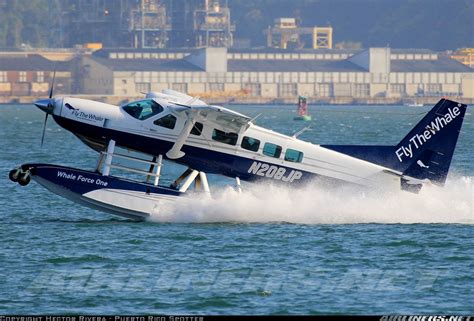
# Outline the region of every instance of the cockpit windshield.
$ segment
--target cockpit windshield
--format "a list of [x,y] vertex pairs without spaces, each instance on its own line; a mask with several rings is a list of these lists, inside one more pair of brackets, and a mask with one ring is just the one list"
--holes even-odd
[[136,101],[128,104],[123,107],[124,112],[125,111],[133,117],[140,120],[144,120],[149,118],[160,113],[165,109],[161,106],[152,99],[146,99],[144,100]]

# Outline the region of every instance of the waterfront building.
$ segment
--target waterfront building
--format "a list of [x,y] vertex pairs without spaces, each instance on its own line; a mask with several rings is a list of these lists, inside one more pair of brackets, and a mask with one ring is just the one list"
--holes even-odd
[[49,59],[37,53],[32,53],[17,51],[11,52],[0,52],[0,102],[12,100],[22,102],[24,97],[43,97],[47,96],[54,73],[56,70],[55,83],[55,94],[65,94],[74,92],[74,60],[72,54],[59,52],[57,53],[45,53],[56,60]]
[[457,61],[429,50],[412,49],[371,48],[363,50],[297,50],[293,51],[281,50],[235,50],[223,48],[205,48],[192,50],[149,50],[109,49],[97,51],[93,55],[84,57],[83,68],[85,69],[83,91],[88,94],[105,94],[123,96],[136,96],[143,92],[158,91],[164,88],[170,88],[196,95],[232,96],[232,95],[267,99],[294,99],[299,95],[304,95],[310,100],[380,99],[390,100],[420,98],[438,98],[442,96],[470,99],[474,99],[474,74],[473,70]]

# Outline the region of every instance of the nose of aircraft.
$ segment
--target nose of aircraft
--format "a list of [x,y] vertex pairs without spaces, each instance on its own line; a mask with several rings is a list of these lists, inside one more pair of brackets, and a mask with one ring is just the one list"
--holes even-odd
[[54,101],[51,97],[51,99],[45,99],[39,100],[34,103],[36,107],[37,107],[48,114],[50,114],[53,112],[54,106]]

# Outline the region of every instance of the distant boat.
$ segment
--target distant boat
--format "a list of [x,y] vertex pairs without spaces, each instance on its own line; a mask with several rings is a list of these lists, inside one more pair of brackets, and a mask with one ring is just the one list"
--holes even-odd
[[425,105],[421,103],[405,103],[404,106],[413,107],[422,107]]
[[298,106],[297,110],[298,116],[294,117],[294,120],[303,121],[311,121],[312,119],[312,117],[308,114],[307,101],[306,97],[303,96],[299,96],[298,99]]

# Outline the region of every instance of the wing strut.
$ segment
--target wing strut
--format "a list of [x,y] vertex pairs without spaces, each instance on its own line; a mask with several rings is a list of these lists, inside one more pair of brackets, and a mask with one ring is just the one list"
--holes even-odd
[[192,113],[189,113],[185,124],[182,130],[171,149],[166,153],[166,156],[171,159],[177,159],[182,157],[186,154],[185,153],[181,151],[181,149],[190,133],[194,125],[194,119],[195,119],[197,115]]

